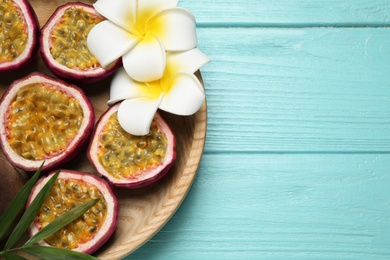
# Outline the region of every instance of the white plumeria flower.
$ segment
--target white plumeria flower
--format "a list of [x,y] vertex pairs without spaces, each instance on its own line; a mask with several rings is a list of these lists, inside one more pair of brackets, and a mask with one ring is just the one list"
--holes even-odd
[[97,12],[109,20],[102,21],[98,24],[90,31],[87,41],[88,47],[92,54],[94,54],[104,68],[121,57],[124,68],[130,77],[137,81],[144,82],[149,82],[161,78],[165,69],[166,59],[166,51],[186,51],[195,48],[197,40],[196,31],[196,24],[194,16],[188,11],[177,6],[179,0],[98,0],[93,6]]
[[118,121],[122,128],[129,133],[135,135],[145,135],[149,133],[151,123],[157,110],[160,109],[178,115],[191,115],[198,111],[205,99],[205,93],[202,84],[194,74],[199,68],[211,60],[198,49],[196,48],[185,52],[167,52],[166,59],[166,67],[163,75],[161,79],[149,82],[141,82],[133,80],[126,72],[123,68],[118,69],[111,82],[109,106],[121,101],[118,111]]

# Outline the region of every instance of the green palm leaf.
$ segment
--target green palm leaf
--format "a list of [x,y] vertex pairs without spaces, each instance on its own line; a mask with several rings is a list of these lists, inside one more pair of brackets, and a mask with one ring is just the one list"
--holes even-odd
[[3,255],[6,260],[27,260],[27,259],[19,255],[8,252],[5,252]]
[[35,256],[40,258],[44,260],[93,260],[98,260],[98,258],[85,254],[74,251],[54,247],[44,246],[31,246],[27,247],[22,249],[22,250],[27,253]]
[[9,205],[0,218],[0,239],[2,239],[5,235],[17,216],[21,211],[25,204],[30,194],[32,189],[36,182],[39,176],[43,166],[43,163],[40,167],[32,177],[23,187]]
[[29,246],[44,239],[64,227],[83,214],[89,209],[96,204],[99,200],[100,199],[95,199],[79,205],[68,211],[57,218],[45,227],[42,229],[32,237],[23,245],[25,246]]
[[21,237],[26,231],[29,227],[37,215],[44,202],[56,180],[58,176],[60,171],[57,171],[50,179],[41,190],[34,199],[23,215],[19,222],[11,234],[5,245],[4,250],[10,249]]

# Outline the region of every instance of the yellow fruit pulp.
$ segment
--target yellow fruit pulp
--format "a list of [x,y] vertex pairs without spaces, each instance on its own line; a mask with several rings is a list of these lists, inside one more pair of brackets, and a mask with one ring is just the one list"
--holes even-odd
[[14,151],[25,159],[34,160],[41,160],[64,151],[68,144],[76,135],[83,121],[83,111],[78,101],[74,98],[53,87],[37,83],[25,86],[19,89],[14,100],[11,102],[6,119],[5,125],[7,129],[9,144]]
[[50,52],[54,59],[60,64],[72,69],[76,68],[77,69],[84,70],[94,68],[100,66],[95,56],[91,54],[87,46],[87,36],[92,27],[104,19],[77,7],[69,7],[64,13],[60,20],[54,27],[52,31]]
[[42,228],[46,226],[58,217],[76,206],[89,201],[89,200],[99,198],[99,202],[78,218],[63,228],[44,240],[50,245],[62,248],[72,249],[76,248],[80,244],[90,241],[100,229],[106,218],[107,214],[107,203],[103,195],[96,186],[79,180],[71,179],[57,179],[56,182],[38,214],[39,221],[42,226]]
[[16,59],[23,52],[26,47],[28,39],[28,35],[26,23],[23,16],[21,15],[19,7],[10,0],[0,0],[0,63],[10,62]]
[[99,144],[98,159],[101,165],[105,168],[108,173],[117,178],[130,177],[138,175],[144,171],[161,163],[166,154],[168,141],[164,133],[161,132],[154,121],[151,126],[150,133],[144,136],[134,136],[126,132],[119,124],[116,112],[110,116],[110,117],[99,137]]

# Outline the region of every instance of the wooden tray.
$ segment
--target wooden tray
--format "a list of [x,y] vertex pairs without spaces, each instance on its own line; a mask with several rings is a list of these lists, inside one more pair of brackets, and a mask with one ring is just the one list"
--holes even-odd
[[[120,201],[120,210],[117,230],[113,236],[95,255],[102,259],[119,259],[131,253],[151,238],[169,219],[180,205],[192,184],[202,155],[205,140],[207,120],[206,101],[199,111],[194,115],[187,117],[181,117],[165,113],[163,115],[171,125],[177,137],[177,160],[168,174],[160,181],[148,187],[134,190],[120,189],[114,189]],[[106,104],[109,94],[109,88],[111,77],[101,82],[90,85],[79,85],[87,94],[94,106],[97,119],[108,108]],[[17,72],[0,76],[0,95],[2,95],[8,86],[15,80],[23,77],[32,72],[37,71],[52,76],[42,62],[39,56],[31,65]],[[37,14],[41,27],[58,6],[67,3],[67,1],[53,1],[29,0]],[[78,157],[63,167],[92,173],[96,172],[87,159],[85,151],[82,151]],[[80,1],[91,5],[95,1]],[[197,75],[201,81],[201,76],[198,71]]]

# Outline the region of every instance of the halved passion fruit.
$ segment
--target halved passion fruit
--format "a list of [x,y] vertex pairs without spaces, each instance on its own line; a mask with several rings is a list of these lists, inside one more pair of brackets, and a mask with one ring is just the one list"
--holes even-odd
[[76,82],[85,83],[92,83],[110,76],[120,64],[120,60],[105,68],[101,66],[95,56],[91,54],[87,46],[87,38],[89,31],[98,23],[105,19],[99,15],[92,6],[80,3],[69,3],[59,7],[48,20],[42,29],[40,40],[40,51],[44,62],[51,72],[57,76],[64,79]]
[[1,0],[0,3],[0,72],[6,72],[15,70],[20,68],[27,64],[35,58],[38,49],[39,23],[36,14],[27,0]]
[[107,178],[109,182],[119,187],[132,188],[137,188],[145,186],[155,182],[165,175],[173,164],[176,158],[175,148],[176,140],[174,134],[169,126],[158,112],[153,120],[149,134],[142,136],[135,136],[130,134],[123,130],[118,121],[117,114],[119,103],[111,107],[101,116],[97,124],[88,149],[88,158],[94,166],[99,174]]
[[13,165],[27,171],[35,171],[45,161],[43,169],[47,170],[60,165],[73,158],[88,141],[88,137],[92,134],[95,118],[93,109],[89,100],[82,90],[77,87],[38,73],[32,73],[24,78],[14,82],[8,89],[0,101],[0,141],[4,154]]
[[[105,180],[90,174],[68,170],[61,170],[57,179],[46,200],[40,210],[36,218],[30,227],[30,235],[34,235],[41,229],[46,226],[59,216],[70,210],[76,206],[94,199],[100,199],[97,203],[84,214],[40,243],[46,245],[69,249],[89,254],[94,252],[106,242],[111,236],[115,230],[117,223],[119,206],[117,198],[108,184]],[[29,206],[32,201],[54,173],[54,172],[45,177],[40,179],[34,187],[30,196],[28,203]]]

